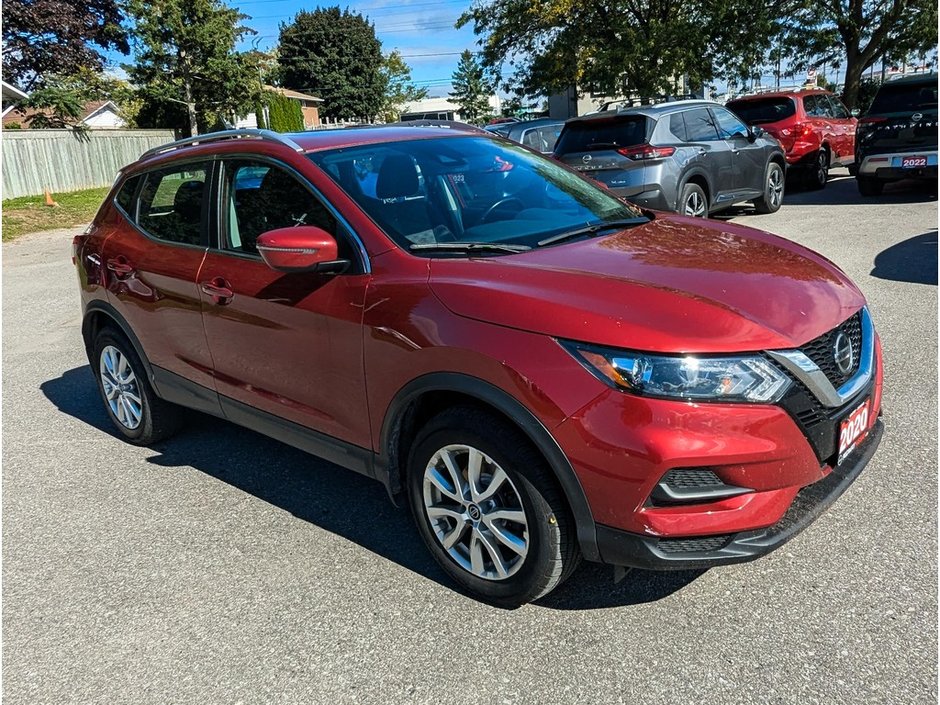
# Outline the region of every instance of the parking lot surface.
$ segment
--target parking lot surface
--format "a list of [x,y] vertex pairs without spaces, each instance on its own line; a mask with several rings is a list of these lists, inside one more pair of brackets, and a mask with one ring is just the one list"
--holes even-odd
[[928,192],[891,186],[881,198],[860,200],[853,180],[837,170],[825,191],[789,194],[781,211],[771,216],[734,212],[735,221],[783,235],[820,251],[844,269],[864,290],[885,349],[885,436],[879,451],[859,479],[829,511],[782,549],[754,563],[699,572],[657,574],[634,571],[615,584],[610,568],[589,564],[543,601],[510,612],[486,606],[455,592],[426,552],[406,512],[392,508],[382,486],[228,423],[197,415],[183,434],[154,448],[131,447],[112,434],[82,348],[76,277],[69,260],[72,231],[45,232],[3,246],[3,686],[5,703],[558,703],[727,704],[736,703],[936,703],[937,696],[937,202]]

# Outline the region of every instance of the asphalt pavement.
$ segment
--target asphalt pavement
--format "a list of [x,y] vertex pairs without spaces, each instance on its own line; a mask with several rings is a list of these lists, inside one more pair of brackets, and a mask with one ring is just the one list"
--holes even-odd
[[571,580],[542,601],[510,612],[490,607],[455,592],[427,554],[406,513],[391,506],[382,486],[244,429],[198,415],[183,434],[153,448],[132,447],[113,435],[82,350],[76,276],[70,262],[71,230],[32,235],[2,247],[3,690],[5,703],[353,703],[606,704],[867,703],[936,703],[937,672],[937,201],[924,189],[889,188],[883,197],[861,200],[852,179],[837,171],[825,191],[789,194],[779,213],[762,217],[736,209],[735,221],[774,232],[815,248],[842,267],[866,293],[885,351],[884,441],[869,467],[837,503],[796,539],[761,561],[706,571],[656,574],[634,571],[615,584],[610,568],[586,563]]

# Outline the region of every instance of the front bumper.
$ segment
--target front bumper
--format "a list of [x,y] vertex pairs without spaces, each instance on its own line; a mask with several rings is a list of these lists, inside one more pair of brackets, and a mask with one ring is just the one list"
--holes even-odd
[[834,468],[827,477],[801,489],[784,515],[774,524],[766,528],[730,534],[707,536],[689,539],[677,538],[660,538],[641,535],[602,525],[596,527],[597,544],[602,562],[617,565],[659,570],[678,569],[697,569],[750,561],[771,552],[798,534],[831,505],[857,478],[876,451],[883,434],[883,423],[879,418],[869,431],[866,439],[854,452],[854,459]]

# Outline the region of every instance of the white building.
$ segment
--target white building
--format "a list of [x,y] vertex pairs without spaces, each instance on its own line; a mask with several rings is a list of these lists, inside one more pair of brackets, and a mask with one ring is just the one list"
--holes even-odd
[[[460,113],[460,107],[448,97],[430,97],[420,100],[406,103],[400,118],[402,121],[425,120],[451,120],[462,121],[463,119]],[[501,115],[501,99],[496,95],[491,95],[488,99],[492,115]]]

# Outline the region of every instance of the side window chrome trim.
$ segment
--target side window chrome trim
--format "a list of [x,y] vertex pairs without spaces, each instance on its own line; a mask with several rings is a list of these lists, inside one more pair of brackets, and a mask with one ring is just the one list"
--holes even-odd
[[[332,203],[326,198],[320,190],[295,168],[273,157],[256,153],[226,153],[220,156],[221,169],[219,175],[220,187],[227,161],[238,159],[249,159],[270,164],[282,168],[295,178],[318,199],[323,206],[330,212],[337,221],[338,225],[345,231],[357,251],[362,269],[361,274],[371,274],[371,263],[364,244],[358,234],[348,221]],[[209,243],[209,251],[229,255],[242,255],[254,260],[261,260],[260,255],[254,255],[250,253],[240,253],[229,250],[221,246],[221,240]],[[221,215],[223,206],[222,200],[223,189],[219,188],[217,211]],[[223,234],[220,227],[217,235],[220,239]]]

